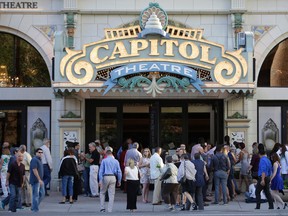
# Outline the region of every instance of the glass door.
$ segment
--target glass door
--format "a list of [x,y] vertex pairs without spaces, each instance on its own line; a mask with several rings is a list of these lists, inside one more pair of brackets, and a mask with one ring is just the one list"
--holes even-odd
[[161,146],[166,149],[169,149],[169,144],[173,144],[178,146],[182,142],[183,138],[183,118],[182,107],[161,107],[160,110],[160,120],[159,118],[160,126],[159,134],[160,136],[160,146]]
[[117,129],[118,125],[117,118],[117,107],[96,107],[96,135],[95,139],[100,139],[100,140],[104,147],[108,146],[108,145],[114,148],[117,148]]

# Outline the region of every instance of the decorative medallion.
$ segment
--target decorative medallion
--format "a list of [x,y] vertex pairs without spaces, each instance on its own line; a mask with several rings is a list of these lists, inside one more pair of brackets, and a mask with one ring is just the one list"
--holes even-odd
[[166,12],[160,7],[158,3],[150,3],[148,7],[141,12],[140,19],[140,25],[142,29],[146,28],[146,24],[149,20],[152,14],[154,14],[159,20],[161,24],[163,30],[165,30],[168,24],[168,16]]

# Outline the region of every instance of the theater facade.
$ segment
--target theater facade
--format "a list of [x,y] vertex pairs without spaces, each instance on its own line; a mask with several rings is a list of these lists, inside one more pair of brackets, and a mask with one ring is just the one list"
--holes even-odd
[[[45,136],[52,140],[51,150],[56,171],[67,140],[80,142],[82,151],[86,151],[88,143],[99,138],[104,145],[109,145],[117,149],[127,137],[132,137],[144,147],[152,148],[159,146],[169,149],[184,142],[189,147],[201,137],[214,144],[223,143],[224,135],[229,135],[232,141],[243,141],[250,146],[254,141],[263,142],[269,150],[276,142],[287,143],[287,61],[286,57],[288,28],[287,21],[288,3],[284,0],[273,1],[217,0],[189,1],[185,0],[169,1],[160,0],[156,2],[138,1],[47,0],[29,2],[13,1],[3,1],[0,5],[0,35],[1,39],[0,70],[0,142],[7,141],[16,145],[27,144],[30,153],[41,144]],[[57,172],[52,174],[57,178]]]

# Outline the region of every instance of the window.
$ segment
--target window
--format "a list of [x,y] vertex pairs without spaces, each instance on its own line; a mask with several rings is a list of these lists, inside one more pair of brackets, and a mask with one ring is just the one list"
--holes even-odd
[[6,33],[0,32],[0,71],[0,87],[50,87],[51,83],[48,69],[42,57],[36,49],[30,44],[26,41],[15,35],[10,34]]
[[258,87],[288,87],[288,72],[287,68],[288,64],[288,54],[287,56],[288,48],[288,39],[285,39],[273,48],[270,52],[266,57],[261,67],[260,72],[258,78]]

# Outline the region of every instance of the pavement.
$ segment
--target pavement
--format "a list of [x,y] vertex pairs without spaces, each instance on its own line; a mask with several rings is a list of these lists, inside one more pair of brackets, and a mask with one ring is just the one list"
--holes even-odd
[[[59,204],[62,198],[60,192],[51,192],[50,196],[46,196],[40,205],[40,211],[36,213],[32,213],[29,208],[25,208],[14,213],[8,212],[8,208],[6,205],[6,210],[0,210],[0,216],[9,215],[19,215],[24,216],[33,214],[46,216],[50,215],[57,216],[71,216],[78,215],[76,216],[89,215],[105,215],[105,214],[118,216],[123,215],[136,215],[140,216],[145,215],[155,215],[159,216],[170,215],[195,215],[199,216],[206,215],[215,215],[219,216],[234,215],[240,216],[241,215],[265,216],[288,215],[288,209],[282,210],[275,209],[273,210],[268,210],[268,204],[266,203],[262,204],[260,210],[255,210],[256,203],[247,204],[244,200],[244,196],[240,195],[226,205],[214,205],[210,204],[209,206],[205,207],[204,211],[182,211],[178,210],[171,212],[166,209],[164,204],[155,206],[150,203],[143,203],[141,197],[138,195],[137,208],[137,212],[131,212],[126,209],[126,202],[127,198],[125,193],[118,189],[116,191],[113,213],[104,212],[106,213],[100,213],[100,202],[98,198],[83,197],[85,196],[79,194],[78,201],[73,204]],[[152,191],[150,191],[149,197],[152,198]]]

